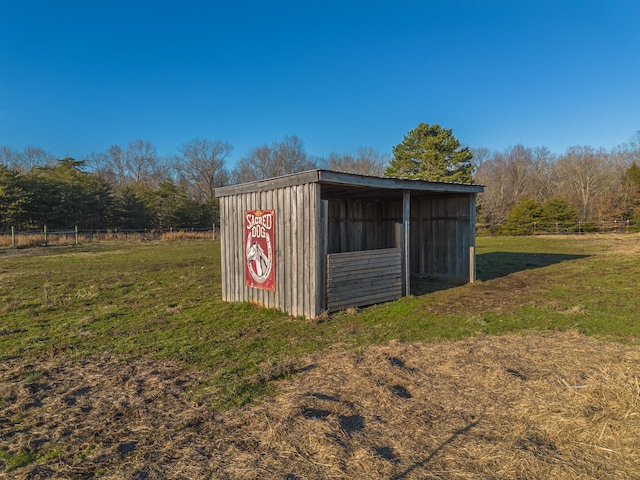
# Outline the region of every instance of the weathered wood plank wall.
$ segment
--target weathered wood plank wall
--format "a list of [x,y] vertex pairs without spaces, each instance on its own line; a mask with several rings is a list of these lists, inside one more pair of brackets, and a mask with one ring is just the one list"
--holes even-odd
[[475,234],[469,226],[472,219],[470,212],[471,204],[468,196],[438,196],[436,197],[421,197],[413,200],[411,206],[411,273],[420,276],[441,276],[465,281],[469,279],[469,247],[474,244]]
[[371,200],[357,200],[329,199],[328,204],[328,238],[327,253],[339,253],[388,248],[396,247],[395,230],[394,223],[401,221],[402,217],[398,220],[390,202],[386,202]]
[[[223,301],[252,302],[266,307],[277,308],[295,315],[301,315],[312,318],[318,315],[323,302],[317,299],[318,265],[316,252],[319,244],[319,213],[321,207],[319,197],[319,186],[313,183],[257,192],[252,192],[220,197],[221,231]],[[270,291],[246,286],[244,276],[244,247],[243,242],[244,210],[274,209],[276,217],[275,244],[276,290]]]
[[327,255],[327,310],[333,311],[393,300],[402,297],[401,249],[397,248],[385,249],[354,252],[336,253]]
[[[411,274],[418,276],[439,276],[468,281],[470,272],[469,249],[475,242],[475,232],[472,225],[474,219],[471,210],[474,204],[467,195],[417,196],[411,199],[410,258]],[[329,199],[327,253],[338,253],[400,247],[399,227],[402,223],[402,196],[397,197],[385,201]]]

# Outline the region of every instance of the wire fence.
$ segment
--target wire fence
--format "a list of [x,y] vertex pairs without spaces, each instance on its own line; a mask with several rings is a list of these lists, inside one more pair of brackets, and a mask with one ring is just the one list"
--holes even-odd
[[[593,234],[623,234],[640,233],[640,223],[632,222],[628,220],[615,220],[611,221],[589,222],[534,222],[527,224],[520,225],[518,229],[521,235],[570,235]],[[478,234],[491,234],[495,232],[500,232],[500,226],[494,226],[493,228],[488,225],[478,224],[477,227]]]
[[640,224],[632,223],[628,220],[624,221],[617,221],[588,222],[580,222],[568,224],[557,222],[553,223],[547,222],[534,222],[533,227],[533,235],[556,234],[571,234],[594,233],[614,233],[621,234],[636,233],[640,231]]
[[111,241],[120,241],[133,242],[187,239],[209,239],[214,240],[219,238],[219,227],[213,224],[211,228],[169,229],[120,229],[98,230],[80,230],[76,227],[71,230],[51,230],[46,227],[42,230],[17,231],[13,226],[10,231],[0,232],[0,249],[16,249],[20,248],[74,245]]
[[[213,224],[211,228],[153,229],[119,229],[97,230],[81,230],[77,228],[64,230],[48,230],[45,226],[43,230],[18,231],[12,227],[10,231],[0,231],[0,249],[15,249],[41,246],[68,245],[75,245],[111,241],[120,241],[133,242],[187,239],[209,239],[214,240],[219,238],[219,227]],[[605,234],[610,233],[621,234],[640,233],[640,223],[634,223],[628,221],[576,222],[535,222],[524,226],[523,231],[525,235],[562,235]],[[488,225],[478,224],[477,229],[478,234],[491,235],[491,230]]]

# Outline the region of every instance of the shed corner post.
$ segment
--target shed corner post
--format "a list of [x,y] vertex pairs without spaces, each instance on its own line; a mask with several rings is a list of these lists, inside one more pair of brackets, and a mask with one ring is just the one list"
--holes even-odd
[[327,264],[328,242],[328,200],[323,200],[321,194],[321,184],[317,182],[315,201],[317,206],[316,215],[316,277],[316,300],[315,304],[316,316],[322,314],[327,308]]
[[469,279],[470,283],[475,283],[477,279],[476,272],[476,201],[477,193],[470,195],[470,212],[469,216],[470,220],[469,231],[470,231],[469,254]]
[[405,189],[403,192],[403,204],[402,213],[403,217],[402,240],[402,248],[403,296],[407,296],[410,295],[410,221],[410,190]]

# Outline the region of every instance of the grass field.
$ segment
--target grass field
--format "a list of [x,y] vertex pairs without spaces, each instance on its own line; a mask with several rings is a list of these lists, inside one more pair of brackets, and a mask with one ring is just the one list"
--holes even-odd
[[[173,439],[206,425],[219,436],[209,440],[215,446],[221,433],[209,423],[220,416],[239,429],[238,417],[257,400],[280,398],[283,385],[309,374],[305,368],[310,357],[327,358],[354,355],[364,357],[392,345],[423,345],[472,341],[534,330],[544,337],[566,331],[569,339],[592,337],[598,348],[635,353],[640,342],[640,235],[598,235],[574,237],[478,238],[478,283],[456,287],[416,281],[414,296],[354,312],[343,312],[315,322],[244,304],[228,304],[221,301],[219,243],[208,240],[184,240],[138,243],[110,242],[88,245],[0,251],[0,432],[0,477],[20,478],[197,478],[205,472],[215,478],[299,478],[282,471],[272,476],[218,465],[219,471],[197,470],[155,470],[143,444],[151,450],[157,437],[147,432],[171,430]],[[386,474],[361,478],[486,478],[440,473],[425,477],[429,462],[414,461],[410,469],[393,455],[393,447],[380,445],[372,449],[387,464]],[[135,424],[150,407],[161,401],[160,412],[173,412],[169,425],[140,425],[141,435],[113,424],[114,439],[97,433],[107,428],[106,412]],[[360,417],[347,409],[334,417],[349,439],[361,432]],[[322,470],[328,478],[356,478],[347,473],[357,462],[341,467],[341,460]],[[568,478],[599,478],[598,462]],[[550,470],[529,475],[505,473],[494,478],[544,478]],[[304,418],[333,418],[331,410],[317,407]],[[88,387],[74,381],[78,378],[90,384],[94,404],[82,406]],[[529,438],[528,450],[545,447],[540,435]],[[631,403],[626,417],[638,422],[638,404]],[[173,464],[185,461],[185,452],[176,447]],[[77,406],[79,416],[60,420],[61,411],[72,413]],[[628,469],[610,478],[632,478]],[[77,435],[73,449],[64,442]],[[112,410],[119,400],[124,402],[119,411]],[[511,369],[521,375],[526,366]],[[242,441],[225,439],[236,447]],[[100,397],[98,385],[105,385]]]

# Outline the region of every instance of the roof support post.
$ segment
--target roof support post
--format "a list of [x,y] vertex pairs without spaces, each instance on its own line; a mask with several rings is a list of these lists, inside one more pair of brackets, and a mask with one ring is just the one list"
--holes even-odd
[[316,304],[316,316],[321,314],[327,307],[327,264],[328,242],[328,200],[321,199],[321,186],[318,182],[316,189],[316,201],[319,202],[317,213],[317,255],[316,259],[317,267],[317,278],[316,283],[317,287]]
[[402,247],[402,258],[403,288],[403,295],[406,296],[410,295],[410,199],[410,190],[405,189],[403,192],[403,210]]
[[470,283],[476,283],[476,210],[476,193],[470,195],[469,214],[470,221],[469,226],[469,233],[470,237],[469,246],[470,244],[469,253],[469,279]]

